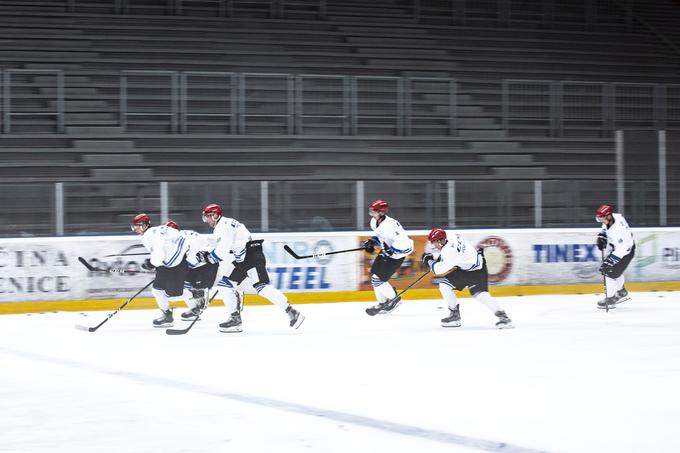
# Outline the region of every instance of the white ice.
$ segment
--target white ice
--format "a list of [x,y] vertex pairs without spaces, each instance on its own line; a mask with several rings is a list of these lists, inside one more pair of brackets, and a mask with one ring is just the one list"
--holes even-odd
[[517,328],[497,331],[492,314],[470,298],[461,299],[462,328],[441,328],[438,320],[447,314],[441,301],[406,300],[393,314],[370,317],[363,312],[369,303],[299,304],[307,319],[298,331],[291,330],[282,311],[274,306],[245,306],[243,334],[221,334],[216,325],[227,318],[225,307],[211,307],[188,335],[172,336],[150,326],[158,311],[124,309],[94,334],[74,329],[75,322],[92,326],[104,319],[108,312],[0,315],[0,452],[156,452],[343,452],[533,452],[680,452],[680,438],[675,432],[680,423],[680,301],[677,293],[631,293],[633,298],[607,313],[595,308],[596,295],[498,298]]

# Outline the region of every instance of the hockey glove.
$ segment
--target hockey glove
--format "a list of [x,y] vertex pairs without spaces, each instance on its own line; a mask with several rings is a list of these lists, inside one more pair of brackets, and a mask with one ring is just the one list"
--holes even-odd
[[155,269],[155,266],[152,264],[150,259],[148,257],[141,266],[144,270],[150,271]]
[[429,253],[424,253],[421,259],[423,264],[425,264],[429,269],[431,266],[431,264],[434,260],[433,254]]
[[617,258],[610,255],[610,256],[606,258],[600,267],[599,270],[601,274],[606,275],[610,273],[613,269],[613,267],[617,264],[618,260]]
[[375,252],[375,245],[374,245],[372,240],[369,239],[363,243],[364,250],[368,253],[371,254]]
[[597,239],[597,248],[602,251],[603,250],[607,247],[608,240],[606,232],[603,230],[598,234]]
[[196,253],[196,260],[200,263],[208,263],[212,264],[216,263],[220,260],[218,259],[217,259],[215,255],[210,252],[206,251],[201,251]]
[[387,256],[391,257],[395,252],[395,250],[393,247],[389,246],[385,243],[383,243],[382,249],[382,253]]

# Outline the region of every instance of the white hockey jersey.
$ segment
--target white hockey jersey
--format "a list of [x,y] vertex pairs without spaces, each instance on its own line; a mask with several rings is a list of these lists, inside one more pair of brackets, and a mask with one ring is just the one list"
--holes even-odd
[[209,251],[213,249],[214,241],[210,235],[201,234],[192,230],[180,230],[179,234],[184,237],[188,246],[187,257],[187,261],[189,268],[196,268],[201,266],[206,263],[197,260],[196,256],[199,251]]
[[447,242],[442,248],[439,257],[439,261],[432,262],[430,268],[433,273],[437,275],[444,275],[450,273],[456,267],[463,271],[475,271],[483,268],[483,256],[479,254],[477,249],[467,242],[463,241],[457,234],[452,237],[450,235]]
[[218,262],[230,258],[228,254],[233,253],[236,262],[243,262],[246,252],[245,248],[247,242],[251,241],[251,235],[248,229],[242,224],[234,219],[223,217],[216,223],[213,234],[217,239],[217,244],[211,253]]
[[150,263],[156,267],[166,266],[164,267],[174,267],[180,264],[184,258],[188,250],[188,245],[185,238],[176,229],[163,226],[149,227],[141,237],[144,246],[150,254]]
[[390,258],[398,259],[406,256],[413,252],[413,241],[409,238],[404,229],[398,221],[386,215],[379,226],[374,218],[371,219],[370,226],[379,241],[394,249],[394,252]]
[[606,233],[608,242],[608,250],[610,250],[610,256],[614,262],[618,262],[622,258],[630,253],[635,243],[632,233],[628,224],[624,217],[618,213],[614,213],[613,216],[614,222],[608,226],[602,224],[602,230]]

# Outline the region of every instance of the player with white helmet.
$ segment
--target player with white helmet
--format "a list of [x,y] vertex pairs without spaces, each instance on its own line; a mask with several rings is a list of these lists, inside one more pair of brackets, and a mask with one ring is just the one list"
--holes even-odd
[[235,287],[242,284],[248,278],[256,283],[252,284],[256,292],[284,310],[288,314],[291,327],[297,329],[305,319],[301,313],[289,304],[285,295],[270,283],[270,279],[266,267],[266,260],[262,246],[263,240],[253,240],[249,231],[243,224],[234,219],[223,216],[223,210],[219,204],[209,204],[203,209],[202,214],[203,221],[213,228],[214,234],[218,240],[217,244],[211,251],[201,252],[197,255],[199,260],[214,263],[218,263],[230,257],[232,253],[234,257],[233,268],[229,275],[221,278],[217,286],[221,296],[230,314],[230,318],[219,326],[221,332],[242,332],[242,325],[237,298],[234,292]]
[[131,224],[132,231],[141,236],[142,243],[151,255],[142,266],[146,270],[155,270],[155,278],[152,288],[152,292],[163,315],[153,321],[153,327],[171,327],[173,323],[173,315],[170,306],[170,299],[183,296],[184,290],[184,282],[187,271],[186,254],[188,250],[187,240],[176,230],[165,225],[152,227],[150,216],[145,213],[141,213],[133,217]]
[[371,315],[389,313],[393,311],[401,302],[401,297],[397,297],[396,290],[387,282],[400,267],[406,258],[413,250],[413,241],[409,238],[401,224],[395,219],[387,215],[389,204],[381,199],[373,201],[369,207],[369,213],[371,217],[370,226],[374,233],[373,237],[364,243],[365,250],[369,253],[374,253],[376,246],[382,249],[371,265],[371,281],[377,300],[378,304],[366,309],[367,314]]
[[597,248],[602,251],[605,258],[599,270],[605,277],[606,297],[597,303],[598,308],[605,308],[613,306],[630,298],[624,286],[625,280],[623,273],[629,265],[635,254],[635,242],[629,226],[623,215],[613,212],[613,208],[608,205],[601,205],[596,212],[596,221],[602,224],[602,228],[597,237]]
[[439,258],[435,259],[432,253],[424,253],[421,260],[436,276],[434,282],[438,284],[441,293],[448,306],[449,316],[441,320],[442,326],[447,327],[459,327],[461,323],[459,304],[453,289],[462,291],[467,287],[474,298],[484,304],[498,319],[495,326],[501,329],[513,327],[510,319],[502,309],[498,303],[488,292],[488,272],[483,250],[478,250],[470,244],[464,241],[457,235],[449,239],[445,230],[438,228],[433,228],[428,236],[428,240],[432,246],[440,252]]

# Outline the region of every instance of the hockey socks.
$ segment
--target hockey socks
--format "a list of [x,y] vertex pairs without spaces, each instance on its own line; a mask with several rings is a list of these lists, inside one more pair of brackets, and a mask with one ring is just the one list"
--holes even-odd
[[388,282],[383,282],[378,285],[374,286],[374,291],[375,289],[376,294],[380,294],[384,300],[390,300],[396,297],[396,293],[394,289]]
[[473,295],[474,299],[480,302],[488,308],[491,312],[495,314],[497,312],[502,312],[501,306],[497,302],[488,292],[484,291]]
[[260,289],[258,293],[259,295],[264,297],[274,304],[280,308],[285,311],[289,307],[288,301],[285,295],[279,290],[273,286],[269,284],[267,284]]
[[234,289],[221,286],[218,286],[218,294],[217,298],[223,300],[224,304],[228,311],[228,313],[233,313],[238,311],[238,300]]
[[153,288],[152,293],[156,301],[159,308],[163,311],[167,311],[169,308],[169,299],[166,294],[165,290],[162,290]]

